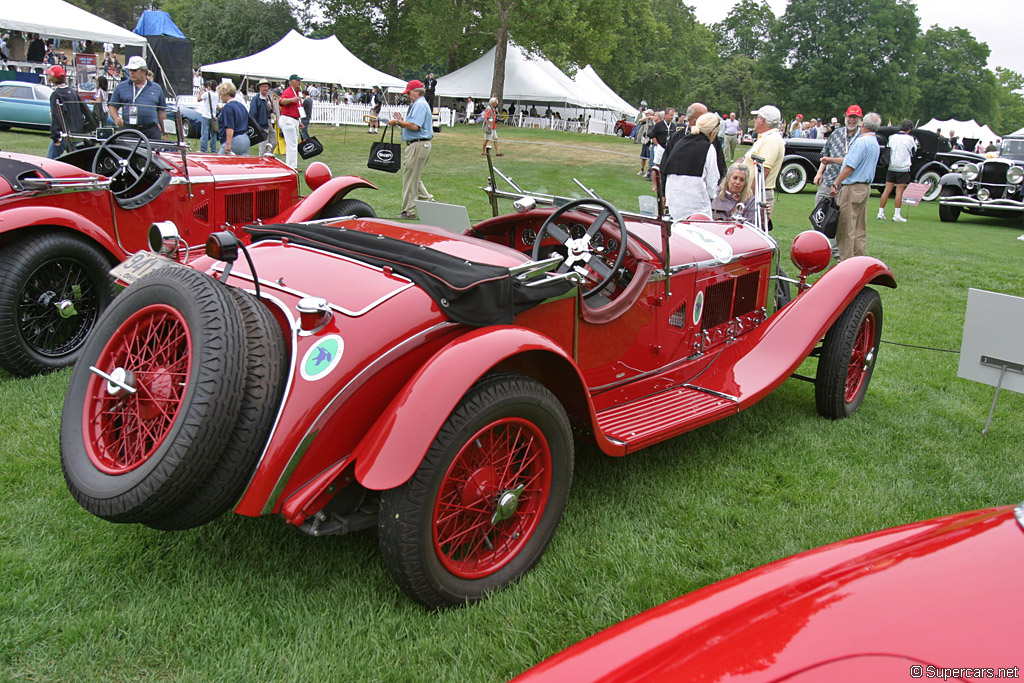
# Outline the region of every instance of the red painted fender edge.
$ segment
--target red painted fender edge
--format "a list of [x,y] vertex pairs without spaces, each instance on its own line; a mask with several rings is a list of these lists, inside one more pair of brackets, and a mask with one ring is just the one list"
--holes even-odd
[[365,188],[376,190],[376,186],[363,178],[356,176],[339,176],[328,181],[310,194],[266,223],[282,223],[307,221],[316,218],[318,213],[331,202],[342,198],[354,189]]
[[896,288],[896,281],[888,267],[881,261],[868,257],[854,257],[838,264],[761,326],[747,334],[738,342],[722,351],[708,370],[692,383],[702,388],[718,391],[738,398],[741,411],[763,398],[786,380],[808,356],[835,321],[865,286],[873,284]]
[[6,235],[25,228],[41,228],[54,227],[68,230],[91,239],[119,261],[127,254],[111,238],[109,234],[98,225],[79,214],[63,208],[48,206],[23,206],[3,209],[0,219],[0,234]]
[[[516,355],[531,352],[550,353],[572,368],[579,382],[579,391],[587,400],[584,382],[571,358],[551,339],[533,330],[512,326],[497,326],[476,330],[463,336],[441,349],[423,365],[396,396],[353,451],[356,478],[364,487],[374,490],[386,490],[402,485],[414,474],[443,423],[473,384],[495,366]],[[595,429],[599,445],[608,452],[617,448]],[[593,406],[589,404],[591,424],[596,424]]]

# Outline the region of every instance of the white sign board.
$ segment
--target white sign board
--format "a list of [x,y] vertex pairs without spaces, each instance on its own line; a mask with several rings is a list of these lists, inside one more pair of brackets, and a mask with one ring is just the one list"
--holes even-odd
[[1007,371],[1003,373],[1001,388],[1024,394],[1024,375],[1020,371],[1024,366],[1024,298],[970,288],[968,294],[968,299],[958,371],[959,377],[994,386],[1000,383],[1001,364],[1007,364]]

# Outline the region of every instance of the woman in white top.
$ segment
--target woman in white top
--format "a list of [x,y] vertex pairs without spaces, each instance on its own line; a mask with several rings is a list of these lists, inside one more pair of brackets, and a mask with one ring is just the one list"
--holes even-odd
[[695,214],[712,215],[711,199],[718,194],[719,174],[716,149],[713,144],[721,125],[721,119],[717,114],[709,112],[699,117],[686,136],[677,135],[662,161],[661,168],[665,195],[672,221],[683,220]]

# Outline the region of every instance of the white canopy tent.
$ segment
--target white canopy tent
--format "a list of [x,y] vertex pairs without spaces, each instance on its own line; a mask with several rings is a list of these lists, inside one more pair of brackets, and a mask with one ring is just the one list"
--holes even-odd
[[966,121],[961,121],[954,119],[944,121],[932,118],[927,124],[919,127],[925,130],[933,131],[941,131],[948,137],[950,130],[959,138],[967,138],[980,139],[985,142],[993,142],[1000,137],[986,125],[980,125],[973,119]]
[[[608,109],[607,105],[591,100],[592,96],[584,91],[572,80],[546,59],[539,57],[531,58],[519,47],[510,42],[506,54],[503,98],[504,102],[528,102],[554,104],[595,109]],[[491,49],[473,62],[438,79],[436,94],[441,97],[450,98],[472,97],[484,101],[490,98],[496,47]]]
[[574,81],[583,90],[590,93],[594,99],[603,100],[608,103],[607,109],[621,113],[632,119],[638,114],[638,110],[633,107],[606,84],[589,63],[586,67],[577,71]]
[[291,29],[280,41],[264,50],[246,57],[201,66],[201,71],[205,73],[217,73],[260,78],[283,80],[293,73],[299,75],[304,81],[333,84],[348,88],[368,89],[375,85],[384,88],[403,90],[406,82],[371,67],[357,58],[333,35],[323,39],[308,39]]
[[1008,135],[1016,137],[1019,136],[1024,136],[1024,128],[1022,128],[1018,130]]
[[16,2],[12,0],[0,1],[0,27],[50,37],[139,46],[148,46],[147,39],[115,24],[92,14],[63,0],[33,0],[29,2]]

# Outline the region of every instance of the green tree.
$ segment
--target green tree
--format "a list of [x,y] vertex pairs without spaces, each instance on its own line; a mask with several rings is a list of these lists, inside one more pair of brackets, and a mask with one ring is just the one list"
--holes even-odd
[[193,59],[197,65],[239,58],[267,48],[278,41],[291,29],[298,27],[287,0],[177,0],[173,2],[165,2],[165,8],[185,35],[194,41]]
[[917,113],[924,121],[931,118],[967,120],[973,118],[982,123],[992,122],[997,112],[997,88],[996,77],[986,66],[990,51],[986,43],[977,41],[968,30],[961,28],[944,29],[933,25],[924,35],[922,41],[922,53],[927,56],[921,63],[917,72],[921,93],[917,106]]
[[730,112],[736,112],[741,125],[745,130],[750,112],[757,106],[773,100],[771,84],[756,75],[756,62],[749,57],[741,54],[736,54],[724,60],[721,65],[702,69],[696,81],[693,99],[704,102],[711,111],[717,111],[724,115]]
[[723,21],[713,25],[712,30],[719,45],[722,49],[725,56],[742,55],[755,59],[759,59],[767,55],[771,32],[777,20],[766,0],[740,0],[729,12]]
[[836,0],[823,7],[819,0],[791,0],[785,13],[773,27],[771,57],[763,61],[759,74],[780,85],[779,102],[784,114],[799,111],[825,117],[840,116],[851,103],[856,102],[864,108],[895,119],[911,111],[918,95],[914,74],[920,24],[913,3],[908,0]]
[[997,113],[996,120],[992,127],[1003,134],[1009,134],[1024,127],[1024,83],[1024,75],[1012,70],[1001,67],[996,67],[995,72],[997,83]]
[[136,25],[139,18],[144,10],[157,8],[160,3],[156,0],[68,0],[71,4],[75,5],[122,27],[132,30]]

